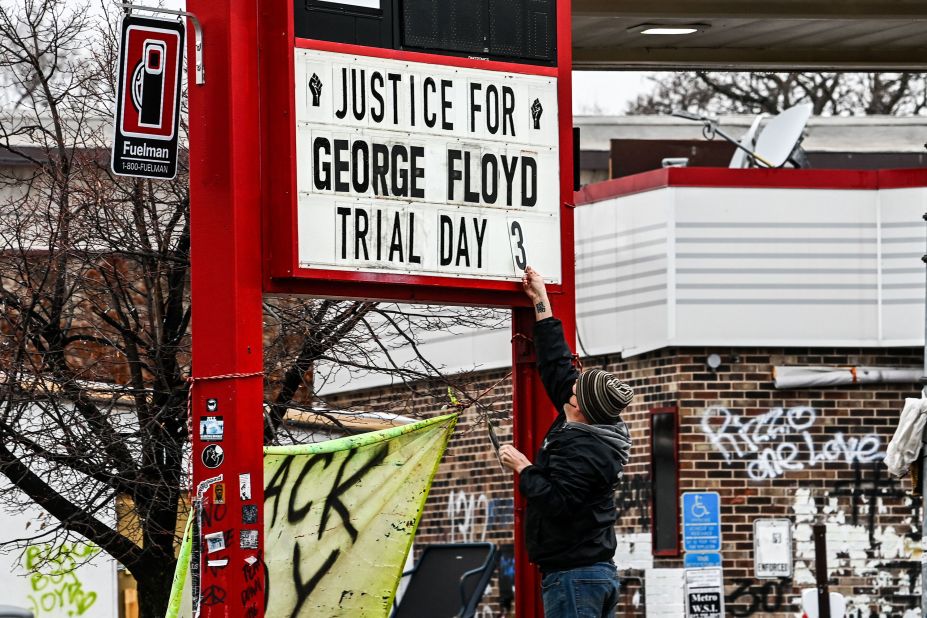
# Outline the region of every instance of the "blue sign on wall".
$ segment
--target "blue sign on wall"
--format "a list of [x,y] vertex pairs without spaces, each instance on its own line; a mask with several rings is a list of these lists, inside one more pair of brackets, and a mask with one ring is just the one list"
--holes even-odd
[[683,549],[687,552],[719,552],[721,548],[720,500],[718,492],[685,492],[682,497]]
[[722,567],[722,557],[720,553],[714,552],[699,552],[691,553],[685,553],[684,560],[684,568],[697,568]]

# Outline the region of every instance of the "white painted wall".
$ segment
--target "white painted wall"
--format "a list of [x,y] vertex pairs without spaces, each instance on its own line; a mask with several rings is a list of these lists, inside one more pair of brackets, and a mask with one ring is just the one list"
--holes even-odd
[[[12,605],[32,610],[36,618],[117,618],[118,593],[115,561],[94,546],[82,543],[54,541],[47,539],[32,542],[25,552],[10,551],[0,554],[0,604]],[[41,532],[44,522],[39,510],[31,507],[16,513],[0,511],[0,542],[34,537]],[[35,567],[46,556],[54,557],[51,563]]]

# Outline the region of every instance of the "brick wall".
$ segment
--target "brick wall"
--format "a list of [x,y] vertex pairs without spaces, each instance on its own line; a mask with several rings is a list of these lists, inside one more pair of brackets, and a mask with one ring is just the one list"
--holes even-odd
[[[664,349],[623,360],[618,356],[584,359],[585,367],[606,367],[634,385],[638,398],[624,415],[634,439],[631,459],[617,496],[619,548],[615,559],[626,574],[651,583],[649,594],[634,580],[628,580],[619,609],[620,616],[677,616],[681,598],[652,597],[681,580],[682,557],[653,557],[650,552],[651,509],[649,416],[651,408],[677,406],[679,414],[679,491],[716,491],[720,493],[723,529],[723,559],[728,615],[766,617],[797,613],[799,589],[814,586],[814,552],[810,526],[818,519],[826,523],[831,589],[847,595],[849,616],[902,616],[907,609],[919,606],[920,543],[920,497],[910,495],[911,480],[890,481],[879,460],[893,434],[904,399],[920,392],[917,384],[859,385],[782,391],[773,389],[773,365],[856,365],[918,367],[922,364],[921,350],[835,349]],[[510,416],[511,381],[505,380],[481,400],[487,409],[465,409],[433,486],[415,543],[419,544],[486,540],[505,545],[513,543],[512,478],[496,462],[481,420],[488,411]],[[775,517],[793,520],[793,577],[788,580],[756,580],[753,576],[753,520]],[[409,404],[416,414],[436,414],[448,401],[445,386],[424,386]],[[333,400],[333,405],[366,404],[402,400],[406,394],[384,390],[350,393]],[[495,578],[478,615],[501,616],[498,583]],[[476,374],[472,395],[505,377],[506,370]],[[713,373],[704,363],[710,353],[721,354],[722,365]],[[498,431],[502,440],[511,439],[510,417]],[[749,431],[737,433],[738,423]]]

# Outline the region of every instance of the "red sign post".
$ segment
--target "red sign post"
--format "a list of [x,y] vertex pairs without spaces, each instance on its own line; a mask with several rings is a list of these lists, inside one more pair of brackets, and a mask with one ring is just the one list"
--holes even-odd
[[[191,236],[192,247],[194,488],[200,500],[198,586],[194,593],[201,616],[262,616],[265,583],[260,561],[263,541],[261,294],[272,293],[513,307],[513,401],[516,447],[533,455],[554,415],[533,366],[532,312],[520,288],[520,268],[549,261],[541,271],[555,280],[548,290],[570,341],[575,333],[572,194],[571,41],[569,0],[557,2],[555,62],[530,64],[299,39],[294,32],[294,3],[289,0],[189,0],[188,8],[202,23],[209,83],[190,87]],[[516,602],[519,616],[541,616],[538,573],[527,561],[522,538],[523,500],[516,498]],[[243,518],[244,507],[258,506],[257,520]],[[364,81],[371,98],[360,100],[358,80]],[[223,484],[224,505],[216,501],[215,486]],[[249,479],[250,493],[238,492],[243,477]]]

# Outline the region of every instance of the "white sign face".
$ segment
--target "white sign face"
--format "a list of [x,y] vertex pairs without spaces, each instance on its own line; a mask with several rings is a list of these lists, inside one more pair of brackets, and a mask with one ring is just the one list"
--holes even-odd
[[685,588],[686,618],[724,618],[725,614],[724,605],[723,569],[717,568],[685,569]]
[[381,5],[380,0],[322,0],[320,1],[331,3],[333,4],[346,5],[357,7],[375,9],[380,9]]
[[384,273],[517,281],[528,263],[555,284],[560,282],[560,187],[557,87],[556,78],[367,57],[297,48],[295,52],[298,245],[300,267]]
[[756,519],[754,523],[754,566],[756,578],[792,578],[792,550],[791,519]]

